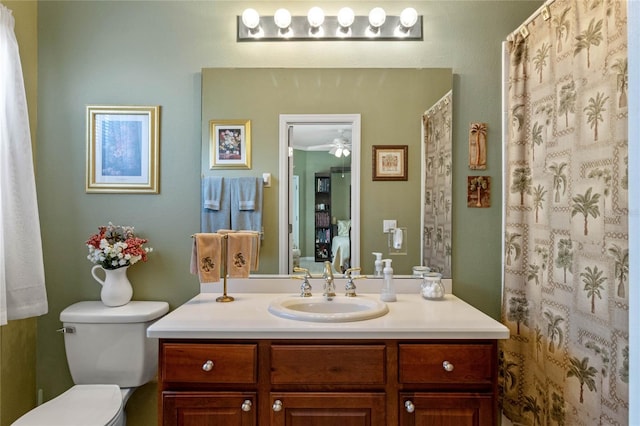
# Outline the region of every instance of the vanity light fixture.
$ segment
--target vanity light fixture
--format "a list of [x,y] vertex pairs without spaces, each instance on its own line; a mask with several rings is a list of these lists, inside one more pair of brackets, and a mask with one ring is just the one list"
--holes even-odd
[[400,15],[388,15],[386,11],[380,7],[374,7],[365,15],[356,15],[353,9],[349,7],[343,7],[339,9],[337,15],[328,15],[318,6],[310,8],[306,16],[293,16],[287,9],[281,8],[277,9],[273,16],[261,16],[257,10],[250,8],[243,11],[242,15],[237,17],[237,41],[241,42],[250,41],[334,41],[340,40],[361,41],[423,41],[423,19],[414,8],[409,7],[401,11]]

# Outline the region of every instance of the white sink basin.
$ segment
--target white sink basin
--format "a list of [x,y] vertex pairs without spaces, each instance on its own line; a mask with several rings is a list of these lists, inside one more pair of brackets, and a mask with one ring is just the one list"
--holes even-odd
[[334,297],[332,301],[327,301],[321,296],[316,296],[303,298],[299,296],[287,296],[273,300],[270,304],[268,309],[270,313],[283,318],[302,321],[321,322],[346,322],[366,320],[379,317],[385,315],[388,311],[387,305],[383,302],[376,299],[364,296],[351,297],[341,296]]

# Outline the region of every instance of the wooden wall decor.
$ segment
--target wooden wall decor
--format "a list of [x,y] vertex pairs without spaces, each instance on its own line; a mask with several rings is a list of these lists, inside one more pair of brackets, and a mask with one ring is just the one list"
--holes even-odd
[[467,199],[468,207],[483,208],[490,207],[490,176],[468,176],[467,195]]
[[483,170],[487,169],[487,123],[478,122],[476,123],[471,123],[469,133],[469,168],[473,170]]

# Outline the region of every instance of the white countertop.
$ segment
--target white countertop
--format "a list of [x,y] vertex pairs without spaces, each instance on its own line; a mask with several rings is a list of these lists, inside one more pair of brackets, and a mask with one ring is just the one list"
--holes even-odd
[[[417,292],[397,294],[397,302],[388,303],[389,312],[381,317],[367,320],[341,323],[322,323],[302,321],[281,318],[268,312],[269,302],[287,293],[235,293],[227,292],[236,299],[232,302],[220,303],[214,300],[221,292],[201,293],[148,327],[147,336],[153,338],[220,339],[426,339],[507,339],[510,335],[507,327],[453,295],[448,293],[443,300],[424,300]],[[379,298],[377,293],[359,293],[358,297]]]

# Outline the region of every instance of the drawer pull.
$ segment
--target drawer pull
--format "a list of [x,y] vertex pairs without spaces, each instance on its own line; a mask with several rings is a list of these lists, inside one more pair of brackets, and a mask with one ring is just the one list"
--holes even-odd
[[454,370],[454,365],[451,363],[445,360],[442,365],[445,371],[450,372]]
[[412,413],[415,411],[415,407],[412,401],[411,400],[407,400],[404,405],[405,405],[405,408],[408,413]]
[[275,400],[273,404],[272,408],[274,412],[278,412],[282,410],[283,406],[282,401],[280,400]]
[[214,366],[214,364],[212,360],[208,360],[203,364],[202,369],[202,370],[208,372],[212,370]]
[[252,405],[252,404],[251,400],[246,400],[242,403],[241,407],[242,411],[247,412],[251,411]]

